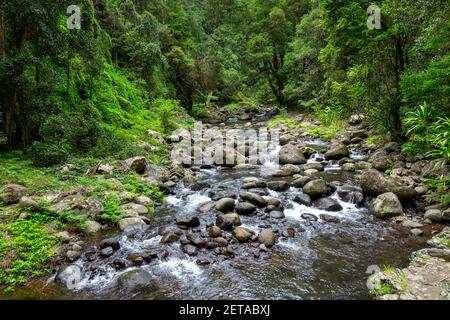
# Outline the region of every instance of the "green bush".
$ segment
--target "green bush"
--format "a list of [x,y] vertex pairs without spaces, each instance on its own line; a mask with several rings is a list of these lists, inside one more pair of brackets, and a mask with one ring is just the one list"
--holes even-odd
[[28,153],[34,165],[38,167],[48,167],[60,164],[67,160],[69,156],[69,152],[66,144],[59,142],[51,142],[53,143],[41,142],[35,141],[28,149]]

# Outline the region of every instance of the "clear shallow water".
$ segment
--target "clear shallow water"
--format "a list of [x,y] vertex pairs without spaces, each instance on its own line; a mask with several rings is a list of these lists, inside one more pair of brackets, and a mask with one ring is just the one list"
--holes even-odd
[[[242,226],[258,233],[264,226],[281,232],[291,227],[297,232],[293,238],[280,238],[269,254],[261,251],[258,257],[254,254],[257,249],[250,244],[237,245],[235,258],[227,258],[202,248],[197,257],[190,257],[183,253],[180,244],[161,244],[158,227],[172,225],[176,214],[197,213],[203,224],[198,228],[206,231],[206,224],[216,221],[214,213],[199,213],[198,208],[204,204],[209,203],[217,192],[225,191],[238,196],[244,177],[259,177],[265,181],[285,179],[290,182],[292,178],[273,178],[268,174],[279,167],[270,162],[255,169],[239,170],[225,168],[202,170],[205,176],[201,181],[209,183],[210,187],[196,192],[192,191],[189,184],[180,183],[173,195],[166,198],[165,204],[156,211],[158,217],[147,229],[120,236],[121,249],[113,257],[125,257],[129,254],[153,251],[164,257],[141,267],[156,279],[157,288],[140,289],[133,292],[124,291],[117,286],[117,279],[125,270],[117,271],[107,264],[112,260],[99,260],[92,262],[81,259],[75,263],[85,271],[77,290],[69,290],[51,282],[38,281],[3,298],[62,299],[360,299],[372,299],[365,284],[368,276],[365,271],[371,265],[383,266],[387,264],[403,267],[408,264],[411,252],[423,247],[426,239],[411,237],[407,231],[393,228],[390,224],[373,219],[366,209],[341,200],[336,193],[330,196],[341,204],[343,210],[336,212],[328,212],[299,204],[292,200],[302,191],[292,187],[283,193],[264,189],[249,190],[264,193],[266,197],[280,198],[284,207],[285,218],[277,220],[268,219],[263,215],[241,216]],[[329,163],[324,171],[318,175],[327,180],[353,184],[353,173],[343,173],[336,165]],[[339,218],[340,223],[332,223],[321,220],[319,215],[326,214]],[[318,217],[317,222],[310,222],[301,217],[304,212]],[[203,267],[197,264],[197,259],[207,259],[212,263]],[[322,149],[327,145],[319,141],[308,142]],[[314,162],[323,156],[320,152],[310,158],[309,162]],[[364,156],[353,150],[352,155],[357,160],[364,159]]]

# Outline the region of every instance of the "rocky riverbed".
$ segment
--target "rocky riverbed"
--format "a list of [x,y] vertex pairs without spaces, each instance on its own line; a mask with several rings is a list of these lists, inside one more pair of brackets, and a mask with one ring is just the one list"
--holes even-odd
[[[143,156],[129,159],[120,164],[122,172],[134,170],[150,183],[157,184],[169,193],[153,215],[148,212],[149,197],[141,196],[132,199],[122,193],[122,218],[115,229],[104,231],[96,218],[102,210],[102,205],[89,197],[89,189],[48,195],[56,210],[76,207],[89,213],[88,233],[96,236],[82,239],[68,232],[60,233],[64,246],[64,260],[49,279],[16,291],[16,297],[53,298],[217,299],[368,299],[373,297],[367,286],[368,266],[391,265],[408,269],[407,286],[388,298],[420,298],[449,299],[442,284],[448,279],[448,232],[444,233],[439,243],[442,248],[426,249],[450,219],[450,210],[436,205],[429,207],[419,198],[428,190],[421,184],[422,178],[447,174],[447,167],[441,163],[402,153],[398,144],[388,143],[378,148],[366,145],[367,125],[362,114],[350,117],[347,129],[337,134],[330,142],[308,136],[302,129],[293,130],[282,124],[277,127],[281,132],[280,145],[273,145],[267,162],[258,165],[216,166],[175,166],[163,168],[150,164]],[[29,204],[37,200],[26,197],[26,188],[9,185],[10,203]],[[243,123],[236,121],[208,125],[221,130],[243,126],[257,128],[265,125],[264,118],[253,118],[253,122]],[[89,173],[111,175],[114,165],[100,164]],[[419,289],[428,286],[441,288],[437,294],[418,294]],[[280,166],[271,160],[279,154]],[[427,262],[416,264],[418,255]],[[436,274],[428,279],[420,273]],[[412,254],[414,268],[408,266]],[[255,147],[250,140],[246,148]],[[388,275],[380,275],[386,282]]]

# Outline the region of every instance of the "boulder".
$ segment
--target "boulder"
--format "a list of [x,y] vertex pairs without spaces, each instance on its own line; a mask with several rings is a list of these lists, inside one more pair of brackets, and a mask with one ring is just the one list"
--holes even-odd
[[35,199],[29,197],[23,196],[20,200],[17,206],[19,208],[32,208],[36,209],[39,208],[38,202],[34,200]]
[[312,162],[310,163],[306,163],[304,166],[304,170],[314,169],[318,171],[322,171],[324,169],[324,165],[322,163],[316,162]]
[[141,218],[137,217],[132,217],[128,218],[125,218],[120,220],[119,223],[119,228],[123,231],[130,228],[139,228],[146,224],[145,223]]
[[283,212],[278,210],[274,210],[272,211],[271,211],[269,215],[271,217],[269,218],[276,219],[281,219],[285,218],[285,216]]
[[303,188],[307,183],[311,181],[311,177],[307,176],[303,176],[296,179],[291,183],[292,186],[298,188]]
[[279,160],[281,164],[293,164],[295,165],[302,164],[306,163],[306,160],[305,155],[303,151],[304,151],[301,147],[293,145],[294,144],[287,144],[282,147],[279,153]]
[[236,207],[236,212],[239,214],[246,215],[253,214],[256,210],[256,206],[249,202],[240,202]]
[[214,238],[221,237],[222,233],[222,230],[217,226],[210,226],[212,227],[208,228],[208,233],[210,237]]
[[68,265],[64,265],[60,267],[56,275],[55,280],[56,283],[70,289],[75,288],[76,288],[78,283],[80,282],[83,277],[83,273],[82,268],[75,264],[70,264]]
[[84,225],[83,230],[86,234],[91,235],[89,234],[94,234],[100,231],[101,230],[101,226],[98,222],[92,221],[88,220],[90,221],[86,221]]
[[342,170],[346,172],[354,172],[356,169],[356,167],[354,163],[346,163],[342,165]]
[[242,199],[252,203],[259,207],[263,207],[266,206],[266,200],[261,196],[255,193],[249,192],[242,192],[241,191],[240,196]]
[[198,248],[190,244],[187,244],[182,246],[182,251],[188,255],[190,256],[194,256],[198,255]]
[[433,222],[441,222],[443,217],[442,211],[438,209],[428,209],[425,213],[424,218],[427,219],[431,220]]
[[225,230],[231,230],[233,226],[239,226],[241,223],[240,217],[238,214],[234,213],[227,213],[229,214],[222,215],[218,215],[216,219],[216,224],[220,229]]
[[384,193],[380,195],[375,199],[371,201],[370,209],[375,216],[379,218],[384,219],[396,216],[403,215],[403,209],[401,204],[397,196],[391,192],[387,192],[389,193]]
[[271,181],[267,183],[268,188],[275,191],[284,191],[288,189],[289,189],[290,185],[285,181]]
[[326,182],[322,179],[317,179],[307,183],[303,188],[303,192],[307,194],[312,197],[317,197],[328,193],[328,188]]
[[258,241],[266,247],[272,247],[275,243],[276,241],[276,237],[272,229],[262,229],[258,236]]
[[127,204],[121,205],[121,211],[122,217],[136,217],[140,215],[148,214],[148,210],[146,206],[135,203],[129,203]]
[[135,203],[139,205],[141,205],[147,207],[153,204],[153,202],[149,197],[145,196],[139,196],[135,199]]
[[191,215],[180,215],[176,217],[176,224],[187,228],[194,228],[200,225],[200,220],[197,216]]
[[25,196],[27,192],[27,188],[21,185],[13,184],[8,184],[4,186],[2,195],[1,196],[2,201],[6,204],[13,204],[19,202],[20,199]]
[[124,272],[118,279],[118,285],[123,289],[127,290],[131,292],[136,292],[136,290],[140,290],[145,289],[151,291],[157,290],[157,285],[155,281],[149,273],[141,269],[134,269]]
[[331,198],[321,198],[315,202],[315,205],[318,209],[328,211],[339,211],[343,210],[343,207],[335,200]]
[[309,206],[311,205],[311,197],[309,195],[304,193],[299,193],[301,194],[296,195],[294,199],[293,200],[298,203],[302,205]]
[[340,221],[340,219],[334,216],[326,214],[321,214],[319,215],[320,219],[321,219],[326,222],[331,223],[339,223]]
[[301,172],[301,170],[298,166],[291,164],[287,164],[283,166],[282,165],[281,170],[284,176],[291,176],[295,174],[297,174]]
[[127,173],[130,171],[134,171],[139,174],[141,174],[145,173],[147,166],[147,162],[146,158],[141,156],[137,156],[137,157],[130,158],[126,160],[122,161],[121,167],[122,173]]
[[232,234],[237,240],[241,242],[245,242],[249,241],[252,237],[252,233],[248,230],[244,228],[240,227],[237,227],[233,229]]
[[361,124],[366,119],[364,114],[355,114],[350,116],[348,122],[351,126],[355,126]]
[[225,213],[233,210],[235,206],[235,200],[231,198],[223,198],[216,202],[215,208],[217,209],[217,210]]
[[330,160],[338,160],[342,158],[347,157],[351,154],[350,153],[346,145],[339,143],[332,143],[328,150],[325,154],[325,159]]

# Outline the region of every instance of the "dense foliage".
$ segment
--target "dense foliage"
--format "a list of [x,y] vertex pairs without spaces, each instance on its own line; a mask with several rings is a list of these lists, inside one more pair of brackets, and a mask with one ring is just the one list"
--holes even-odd
[[[110,141],[121,141],[152,125],[161,132],[169,130],[174,112],[167,112],[162,105],[174,106],[173,98],[191,115],[204,114],[212,104],[233,110],[242,105],[273,104],[283,107],[313,110],[343,117],[355,111],[364,110],[369,116],[374,128],[397,139],[411,138],[413,143],[421,141],[419,151],[433,151],[428,155],[448,156],[448,120],[450,88],[450,45],[449,2],[445,0],[391,0],[378,3],[381,9],[381,29],[370,30],[367,26],[367,7],[373,3],[367,0],[152,0],[78,0],[82,15],[81,30],[69,30],[66,24],[68,7],[74,1],[26,0],[10,0],[0,4],[0,101],[2,116],[3,148],[29,148],[31,155],[39,165],[50,165],[64,161],[69,154],[83,154]],[[431,110],[429,124],[435,126],[430,131],[414,130],[404,121],[426,102]],[[99,153],[117,152],[125,143],[117,143]]]

